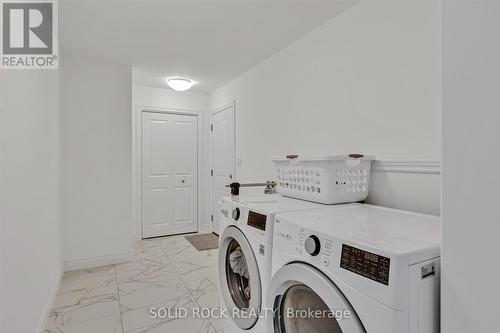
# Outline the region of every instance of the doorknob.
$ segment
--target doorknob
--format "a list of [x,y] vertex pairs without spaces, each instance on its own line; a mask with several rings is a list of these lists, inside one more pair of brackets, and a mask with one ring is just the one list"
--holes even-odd
[[185,183],[185,182],[184,178],[182,181],[181,179],[181,183]]
[[232,174],[229,174],[229,178],[232,179]]

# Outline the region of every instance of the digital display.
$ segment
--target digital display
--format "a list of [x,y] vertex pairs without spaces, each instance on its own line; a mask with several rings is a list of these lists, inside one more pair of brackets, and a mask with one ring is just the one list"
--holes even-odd
[[389,279],[390,259],[386,257],[343,244],[341,258],[340,267],[347,270],[380,283],[385,285],[389,285]]
[[267,216],[262,214],[257,213],[252,211],[249,211],[247,223],[250,226],[258,229],[264,231],[266,230],[266,222]]

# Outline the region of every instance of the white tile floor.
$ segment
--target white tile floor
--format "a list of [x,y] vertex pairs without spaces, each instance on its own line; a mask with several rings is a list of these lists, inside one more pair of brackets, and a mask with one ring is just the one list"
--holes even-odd
[[167,333],[209,333],[222,331],[218,319],[193,319],[191,315],[185,319],[151,319],[150,309],[154,308],[179,308],[192,309],[196,307],[219,307],[217,276],[217,250],[198,251],[182,236],[174,236],[138,242],[135,247],[135,255],[133,261],[127,263],[65,273],[49,319],[45,333],[154,333],[158,332]]

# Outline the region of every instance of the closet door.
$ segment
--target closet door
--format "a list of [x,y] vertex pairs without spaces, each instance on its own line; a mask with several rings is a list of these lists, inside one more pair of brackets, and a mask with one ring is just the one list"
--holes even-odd
[[162,236],[197,231],[197,116],[144,112],[142,116],[142,238]]

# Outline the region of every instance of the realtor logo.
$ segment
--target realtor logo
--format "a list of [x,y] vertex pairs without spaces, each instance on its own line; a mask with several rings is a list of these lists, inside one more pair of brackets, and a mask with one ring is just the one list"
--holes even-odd
[[1,16],[2,21],[1,28],[1,59],[0,68],[5,69],[54,69],[58,67],[57,23],[57,4],[55,0],[33,0],[29,1],[15,0],[0,0],[1,8]]

